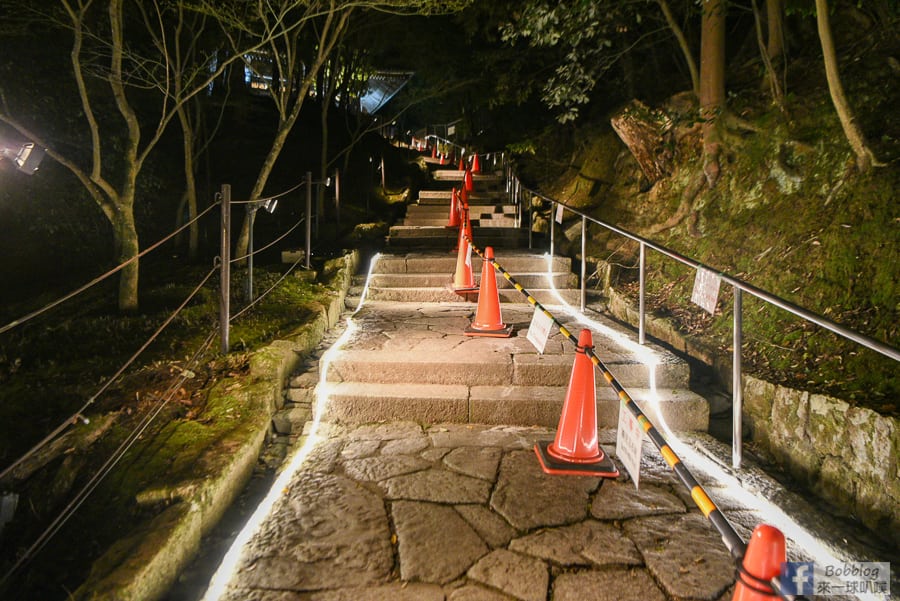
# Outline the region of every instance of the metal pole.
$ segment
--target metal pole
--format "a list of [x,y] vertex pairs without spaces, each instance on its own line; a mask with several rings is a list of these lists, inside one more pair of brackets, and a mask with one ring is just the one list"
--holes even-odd
[[742,292],[740,288],[734,287],[733,328],[733,421],[732,466],[736,469],[741,468],[742,458],[742,360],[741,356],[742,342]]
[[645,255],[645,244],[641,241],[639,249],[639,344],[644,345],[646,340],[645,329],[646,320],[645,317],[645,300],[646,284]]
[[527,219],[528,235],[528,248],[533,250],[533,228],[534,216],[530,197],[526,194],[524,199],[521,190],[521,185],[518,179],[516,179],[516,183],[517,193],[523,206],[523,210],[527,211],[528,221]]
[[583,215],[582,219],[581,238],[582,242],[581,247],[581,279],[580,302],[580,310],[584,313],[586,304],[586,243],[587,221]]
[[221,351],[226,355],[229,351],[230,294],[230,245],[231,231],[230,216],[231,188],[229,184],[223,184],[221,191],[221,229],[220,234],[221,238],[220,257],[220,325]]
[[311,244],[312,210],[312,175],[310,171],[306,171],[306,176],[306,204],[305,227],[305,234],[306,238],[305,247],[305,268],[310,270]]
[[555,219],[557,203],[552,201],[551,205],[550,222],[550,248],[549,253],[552,258],[554,255],[554,251],[555,243],[554,245],[555,233]]
[[380,164],[381,170],[381,186],[383,195],[386,191],[386,180],[385,167],[384,158],[382,155]]
[[335,186],[335,207],[336,223],[339,229],[340,225],[340,173],[339,169],[335,168],[334,174]]
[[248,250],[248,269],[247,292],[246,299],[247,303],[253,302],[254,298],[253,280],[254,238],[253,236],[256,210],[252,204],[248,204],[247,209],[249,221]]

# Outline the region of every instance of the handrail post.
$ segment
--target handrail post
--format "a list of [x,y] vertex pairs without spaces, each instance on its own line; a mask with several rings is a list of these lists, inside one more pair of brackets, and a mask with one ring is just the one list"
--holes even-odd
[[639,344],[643,345],[646,341],[646,288],[646,275],[645,262],[646,256],[645,245],[642,241],[639,247]]
[[334,171],[335,191],[335,198],[334,203],[336,220],[336,224],[339,232],[340,224],[341,221],[340,216],[340,170],[336,167]]
[[733,323],[733,416],[732,466],[736,469],[741,468],[742,458],[742,362],[741,354],[742,344],[742,290],[735,286],[734,291]]
[[305,233],[305,267],[308,271],[310,268],[311,245],[312,207],[312,173],[308,170],[306,173],[306,198]]
[[247,217],[249,222],[248,241],[248,257],[247,255],[248,274],[246,294],[246,301],[249,305],[254,299],[253,271],[254,265],[254,228],[256,212],[257,207],[252,203],[247,205]]
[[550,226],[550,248],[549,253],[552,258],[554,256],[555,244],[555,226],[554,228],[555,220],[556,208],[558,203],[552,201],[551,205],[550,220],[549,228]]
[[580,309],[582,313],[585,311],[586,303],[586,244],[587,222],[586,217],[582,215],[581,242],[581,278],[580,301]]
[[223,184],[221,190],[221,203],[220,280],[220,325],[221,353],[226,354],[230,351],[229,334],[230,310],[230,255],[231,221],[230,216],[231,188],[230,184]]

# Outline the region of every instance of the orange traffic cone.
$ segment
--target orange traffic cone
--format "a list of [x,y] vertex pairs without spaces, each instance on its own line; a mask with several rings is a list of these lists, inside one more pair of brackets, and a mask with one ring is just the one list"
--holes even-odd
[[595,378],[593,364],[585,349],[593,348],[591,332],[584,328],[580,334],[568,390],[554,441],[537,443],[534,448],[543,471],[549,474],[589,476],[612,478],[618,477],[619,473],[611,458],[603,452],[598,443]]
[[472,173],[475,174],[480,174],[481,172],[480,165],[479,156],[480,155],[476,154],[473,156],[472,169]]
[[464,175],[464,186],[467,191],[470,192],[473,190],[473,179],[471,170],[467,168]]
[[465,169],[465,164],[464,157],[461,153],[458,165],[458,170],[460,171],[464,171]]
[[510,337],[513,329],[511,325],[507,326],[503,323],[499,301],[499,295],[494,268],[490,261],[494,259],[493,248],[489,246],[485,248],[481,279],[478,298],[478,306],[474,320],[464,332],[466,336]]
[[[741,567],[738,571],[738,576],[732,601],[767,601],[776,597],[770,583],[771,579],[780,575],[782,566],[786,561],[786,553],[785,538],[782,532],[776,528],[767,524],[759,524],[754,530],[746,549]],[[807,577],[812,579],[812,572]]]
[[458,196],[457,190],[454,186],[452,189],[449,215],[448,222],[445,227],[449,228],[460,227]]
[[[452,287],[454,291],[465,296],[468,293],[474,292],[479,289],[475,286],[474,276],[472,269],[472,250],[471,246],[466,238],[467,231],[465,225],[468,221],[468,208],[464,204],[462,212],[462,222],[460,226],[458,241],[458,252],[456,268],[454,275]],[[470,233],[468,238],[471,239]]]
[[433,145],[432,146],[432,153],[431,157],[433,158],[437,158],[437,145],[435,144]]

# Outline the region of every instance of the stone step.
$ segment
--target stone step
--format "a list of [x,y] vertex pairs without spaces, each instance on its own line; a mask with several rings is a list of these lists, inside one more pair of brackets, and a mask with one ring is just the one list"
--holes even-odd
[[[478,299],[478,290],[462,295],[450,289],[449,276],[447,286],[443,288],[431,287],[410,287],[406,288],[394,287],[384,288],[370,287],[367,293],[367,299],[383,301],[414,303],[442,303],[459,302],[462,298],[470,303],[476,303]],[[554,305],[560,303],[560,295],[566,303],[571,305],[579,303],[580,291],[571,289],[555,291],[548,289],[527,289],[535,300],[543,305]],[[528,304],[525,295],[512,288],[498,288],[498,297],[500,302],[506,304]]]
[[[376,383],[344,382],[328,385],[328,402],[322,416],[323,420],[340,423],[366,423],[390,421],[409,421],[419,423],[472,423],[557,428],[567,392],[566,386],[467,386],[463,384]],[[654,390],[634,388],[627,391],[655,425],[664,421],[673,430],[706,430],[708,423],[708,408],[706,400],[692,392],[684,390]],[[620,402],[613,388],[605,385],[596,389],[597,421],[600,428],[615,429],[618,419]]]
[[[449,215],[449,202],[442,205],[420,205],[412,204],[407,206],[406,217],[423,217],[427,218],[446,217]],[[517,211],[517,205],[512,205],[499,203],[495,204],[473,205],[470,202],[470,216],[474,217],[479,214],[498,214],[515,215]]]
[[[487,227],[518,228],[518,222],[514,216],[506,216],[499,214],[486,213],[479,217],[470,217],[474,236],[474,228]],[[448,220],[448,216],[434,218],[406,217],[403,221],[402,226],[427,227],[438,227],[442,228],[446,227]],[[455,228],[450,228],[451,231],[459,231]]]
[[[381,288],[425,288],[430,287],[443,288],[453,279],[454,270],[446,273],[421,273],[387,274],[373,273],[370,279],[370,287]],[[534,289],[548,288],[548,274],[544,272],[523,273],[519,272],[513,276],[519,284],[530,291]],[[579,280],[575,274],[564,272],[556,272],[549,276],[555,288],[576,288]],[[512,284],[503,276],[495,272],[496,280],[498,288],[512,288]],[[475,275],[476,285],[480,285],[481,271],[479,270]]]
[[[458,237],[458,232],[452,228],[433,226],[394,225],[389,229],[389,245],[393,247],[408,247],[412,246],[434,248],[453,248],[456,244]],[[520,228],[510,227],[490,227],[473,224],[472,233],[476,244],[483,247],[487,246],[509,248],[520,248],[527,245],[528,233]]]
[[[423,253],[389,254],[380,255],[373,269],[373,273],[385,274],[390,273],[451,273],[456,270],[457,252],[436,253]],[[514,277],[519,273],[530,273],[545,272],[552,269],[553,272],[571,272],[571,261],[568,257],[556,256],[550,261],[545,255],[527,251],[516,250],[495,253],[495,260]],[[473,271],[480,274],[482,266],[482,258],[473,253],[472,260]]]
[[[417,203],[409,206],[419,206],[424,207],[438,205],[446,206],[450,204],[452,193],[452,189],[440,190],[432,190],[419,190]],[[503,190],[482,190],[477,192],[473,191],[468,196],[468,201],[469,205],[493,204],[503,204],[508,201],[508,197]]]
[[[465,175],[465,171],[454,169],[437,169],[431,174],[434,181],[439,182],[447,182],[449,181],[462,182]],[[472,174],[473,185],[476,189],[481,185],[489,184],[496,185],[505,184],[505,180],[502,175],[493,173]]]
[[[361,382],[373,384],[455,384],[469,386],[568,386],[573,365],[574,353],[539,354],[523,336],[509,339],[472,338],[477,344],[460,345],[440,353],[424,353],[420,350],[395,351],[347,350],[331,361],[326,379],[332,382]],[[595,351],[609,370],[625,389],[649,387],[652,378],[658,388],[688,388],[689,368],[685,362],[677,361],[655,366],[648,366],[640,362],[631,353],[603,350],[595,339]],[[511,347],[518,347],[521,352],[513,353]],[[508,352],[497,352],[498,347]]]

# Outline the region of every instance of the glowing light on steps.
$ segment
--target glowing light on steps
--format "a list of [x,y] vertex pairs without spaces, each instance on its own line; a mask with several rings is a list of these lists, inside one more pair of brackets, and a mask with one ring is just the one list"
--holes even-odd
[[343,333],[323,355],[320,361],[320,380],[315,390],[315,404],[312,421],[307,438],[302,445],[290,458],[264,498],[254,511],[231,545],[212,578],[202,601],[217,601],[226,591],[229,584],[236,572],[241,557],[246,546],[269,516],[277,501],[289,492],[289,485],[293,477],[307,459],[311,451],[319,441],[320,416],[324,414],[329,400],[329,386],[325,380],[331,362],[339,355],[341,346],[350,338],[357,329],[352,317],[362,308],[366,298],[373,269],[381,254],[377,253],[371,260],[365,284],[356,310],[346,320],[346,327]]
[[[654,409],[655,417],[651,416],[651,421],[662,434],[673,450],[693,471],[697,468],[712,478],[735,500],[760,514],[767,523],[775,527],[809,554],[817,565],[833,565],[852,560],[837,558],[820,538],[803,527],[776,505],[746,489],[738,478],[729,473],[718,463],[699,452],[692,446],[683,442],[670,428],[659,409],[659,398],[656,386],[656,368],[661,362],[653,352],[622,333],[591,319],[567,303],[553,283],[552,256],[547,253],[547,278],[550,288],[564,310],[580,323],[613,340],[636,355],[648,368],[650,395],[649,400]],[[879,601],[885,598],[876,594],[859,593],[857,597],[866,601]]]

